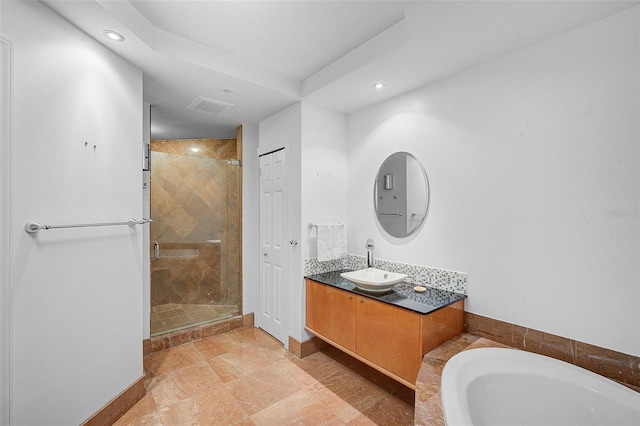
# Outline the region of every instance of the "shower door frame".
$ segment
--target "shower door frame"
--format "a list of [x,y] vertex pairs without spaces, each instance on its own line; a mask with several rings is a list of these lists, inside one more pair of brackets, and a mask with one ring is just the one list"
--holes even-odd
[[[229,300],[234,302],[235,308],[231,316],[199,322],[160,332],[151,329],[152,303],[152,261],[153,256],[151,226],[145,242],[145,248],[149,265],[147,302],[148,314],[146,315],[148,327],[148,336],[155,337],[176,331],[185,330],[198,326],[241,315],[242,311],[242,194],[242,125],[237,127],[237,138],[219,139],[202,139],[164,140],[168,141],[179,141],[183,143],[202,141],[206,143],[235,140],[235,145],[232,149],[228,144],[225,153],[222,157],[214,156],[207,156],[210,160],[227,162],[226,167],[240,167],[235,171],[227,169],[229,184],[234,179],[237,193],[228,192],[226,197],[237,197],[235,209],[225,222],[225,227],[228,231],[225,235],[226,243],[233,246],[233,255],[237,268],[228,268],[229,258],[227,254],[220,261],[220,266],[226,270],[229,278],[227,282],[231,281],[237,297]],[[149,198],[144,202],[151,214],[151,171],[145,173],[145,182],[148,182],[146,187]],[[229,208],[229,202],[225,202],[225,209]],[[189,302],[175,302],[181,304],[189,304]],[[235,222],[235,229],[229,224]],[[149,139],[149,143],[158,141]],[[163,151],[169,154],[173,152]],[[229,155],[233,158],[225,158]],[[151,168],[155,167],[152,163]]]

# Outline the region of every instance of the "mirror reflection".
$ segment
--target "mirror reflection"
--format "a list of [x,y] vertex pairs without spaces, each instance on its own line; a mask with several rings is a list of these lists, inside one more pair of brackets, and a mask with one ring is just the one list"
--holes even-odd
[[400,238],[406,237],[416,232],[423,224],[427,215],[429,203],[429,187],[427,175],[421,163],[412,154],[405,152],[396,152],[387,158],[379,169],[374,188],[374,207],[378,221],[384,230],[392,236]]

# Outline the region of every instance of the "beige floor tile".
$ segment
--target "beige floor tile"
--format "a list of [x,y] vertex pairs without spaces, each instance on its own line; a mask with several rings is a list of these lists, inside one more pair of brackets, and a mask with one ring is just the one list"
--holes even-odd
[[322,352],[316,352],[306,357],[301,359],[294,356],[290,358],[292,363],[296,365],[303,370],[310,371],[318,368],[326,364],[331,362],[335,362],[332,358]]
[[265,348],[270,349],[282,349],[283,347],[281,343],[276,339],[268,334],[257,328],[253,327],[244,328],[232,331],[231,333],[235,334],[241,337],[244,341],[253,346]]
[[162,422],[161,417],[158,411],[155,411],[144,416],[131,419],[124,420],[123,421],[124,417],[115,423],[114,426],[164,426]]
[[246,412],[251,415],[256,413],[290,396],[298,391],[295,387],[274,383],[260,379],[252,375],[241,377],[226,384],[227,388],[241,405]]
[[151,381],[149,390],[159,411],[166,407],[192,398],[193,394],[182,388],[179,383],[172,374],[165,375],[156,377]]
[[202,363],[205,359],[193,344],[190,343],[179,346],[170,348],[163,351],[151,354],[145,357],[145,369],[150,376],[161,375],[170,372],[192,365]]
[[213,358],[220,355],[248,346],[248,344],[242,340],[238,339],[236,335],[227,332],[225,333],[207,338],[194,342],[195,347],[201,352],[205,359]]
[[182,401],[160,408],[159,412],[163,426],[198,426],[199,423],[197,405],[196,399],[192,397]]
[[326,388],[350,405],[357,409],[358,411],[363,412],[385,397],[388,393],[379,387],[353,372],[348,370],[337,373],[322,380],[312,387],[312,390],[318,387],[322,387]]
[[348,424],[367,424],[358,422],[364,417],[375,424],[382,426],[406,426],[413,425],[413,407],[407,404],[393,395],[388,395],[368,409],[360,416]]
[[324,386],[315,386],[308,389],[308,393],[321,403],[334,415],[345,424],[351,421],[361,415],[361,412],[342,398]]
[[252,374],[252,376],[259,380],[275,384],[284,387],[303,389],[316,383],[318,381],[312,376],[287,359],[283,359]]
[[213,369],[224,382],[228,382],[244,375],[266,367],[272,364],[273,360],[268,359],[260,348],[248,346],[218,356],[207,360]]
[[301,391],[251,416],[251,420],[258,426],[303,425],[343,425],[343,423],[324,406],[318,402],[310,395],[306,391]]
[[197,402],[199,425],[230,425],[241,422],[245,422],[249,419],[248,415],[243,409],[241,405],[227,389],[222,384],[219,391],[196,396],[195,398]]
[[146,395],[122,417],[115,423],[115,426],[121,426],[139,424],[161,424],[159,415],[152,395],[150,393]]
[[183,368],[175,372],[174,379],[179,387],[191,395],[203,395],[209,393],[212,386],[223,383],[220,378],[208,364],[204,363]]
[[414,418],[413,391],[398,384],[379,377],[369,367],[334,349],[316,353],[300,360],[284,349],[280,343],[261,330],[252,327],[226,333],[145,356],[145,367],[148,373],[147,395],[118,422],[117,426],[156,425],[245,425],[305,425],[386,424],[400,425],[411,424]]

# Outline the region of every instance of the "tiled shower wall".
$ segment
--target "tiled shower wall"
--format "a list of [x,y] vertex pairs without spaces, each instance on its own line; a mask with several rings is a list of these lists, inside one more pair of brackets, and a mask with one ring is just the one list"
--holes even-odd
[[151,207],[153,219],[151,226],[151,254],[155,253],[153,243],[158,242],[160,246],[159,259],[151,261],[151,305],[155,306],[169,303],[234,305],[238,303],[239,293],[239,280],[240,244],[238,240],[238,225],[240,221],[240,167],[229,164],[227,160],[236,158],[236,139],[200,139],[192,140],[151,141]]

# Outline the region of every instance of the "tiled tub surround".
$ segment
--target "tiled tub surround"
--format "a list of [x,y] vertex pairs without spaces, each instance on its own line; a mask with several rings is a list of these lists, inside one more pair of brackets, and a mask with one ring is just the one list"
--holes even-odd
[[456,354],[465,350],[484,347],[509,347],[497,342],[467,333],[463,333],[431,351],[425,355],[416,381],[415,402],[415,412],[414,425],[419,426],[445,426],[440,401],[440,386],[442,371],[447,361]]
[[640,357],[630,355],[540,331],[470,313],[465,311],[465,331],[474,335],[484,337],[496,342],[520,349],[552,357],[581,367],[640,391]]
[[[463,294],[467,295],[467,274],[462,272],[453,271],[399,262],[378,259],[374,259],[374,267],[386,271],[407,274],[409,282],[421,285]],[[324,262],[317,261],[317,258],[305,258],[304,275],[308,276],[326,272],[348,270],[358,270],[366,268],[366,257],[349,254],[343,258],[336,260]]]
[[[416,385],[415,402],[415,426],[444,426],[440,397],[441,375],[446,362],[456,354],[471,349],[489,347],[496,347],[522,349],[559,359],[572,363],[606,377],[616,380],[614,376],[634,379],[637,384],[637,375],[640,358],[622,354],[612,351],[587,345],[583,351],[577,349],[586,344],[573,341],[572,345],[576,348],[575,362],[556,356],[561,355],[563,351],[557,349],[563,338],[539,332],[534,330],[530,330],[533,337],[527,346],[527,339],[524,335],[517,332],[508,336],[499,332],[494,334],[496,341],[473,333],[466,332],[447,342],[425,355],[421,366]],[[481,322],[484,327],[496,320],[478,318],[472,314],[465,313],[465,331],[471,322],[472,328]],[[497,325],[496,330],[513,330],[514,325],[503,323]],[[611,370],[612,366],[626,364],[625,371],[617,372]],[[628,381],[622,383],[635,390],[640,392],[640,387],[634,386]],[[490,334],[481,332],[478,328],[474,328],[476,333]],[[603,364],[609,364],[609,367],[601,368]],[[629,370],[635,366],[635,373]],[[620,356],[625,360],[620,362]],[[505,344],[506,340],[512,344]]]

